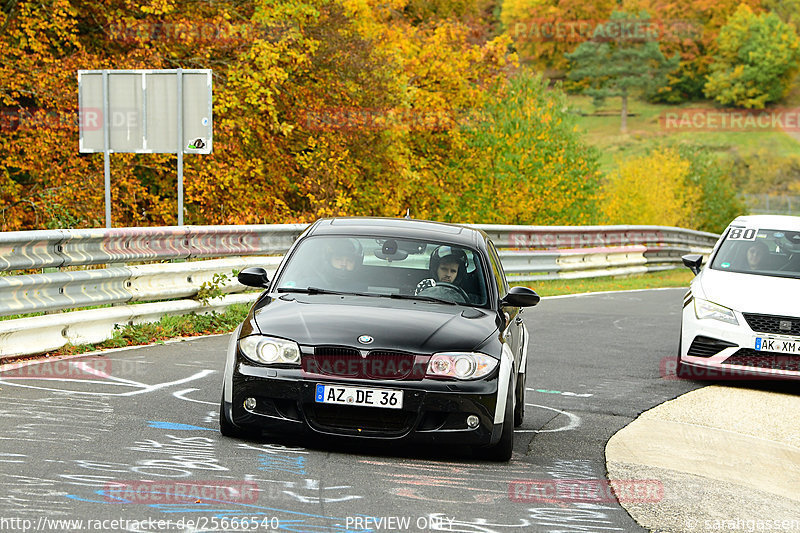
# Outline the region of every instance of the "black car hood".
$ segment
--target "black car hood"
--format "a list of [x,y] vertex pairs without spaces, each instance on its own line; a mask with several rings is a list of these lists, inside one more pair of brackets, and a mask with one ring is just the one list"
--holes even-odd
[[[487,310],[455,305],[438,304],[411,300],[391,300],[373,297],[287,294],[277,298],[268,298],[264,306],[255,311],[256,322],[262,334],[294,340],[302,345],[335,345],[374,350],[393,350],[421,353],[458,350],[467,351],[477,349],[489,337],[497,332],[496,315]],[[364,335],[372,337],[374,342],[367,344],[359,343],[358,338]]]

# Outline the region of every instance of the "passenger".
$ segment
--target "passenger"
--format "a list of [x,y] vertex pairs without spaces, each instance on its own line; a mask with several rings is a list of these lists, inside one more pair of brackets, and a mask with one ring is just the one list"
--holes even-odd
[[309,286],[318,286],[322,288],[336,290],[350,290],[363,289],[363,284],[359,278],[359,270],[363,262],[363,250],[358,242],[352,239],[335,239],[325,244],[323,255],[324,260],[317,273],[318,280],[313,280],[314,275]]

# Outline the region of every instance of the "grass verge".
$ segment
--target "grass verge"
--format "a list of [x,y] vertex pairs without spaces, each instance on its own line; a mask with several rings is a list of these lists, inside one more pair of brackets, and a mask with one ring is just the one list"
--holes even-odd
[[167,340],[184,337],[229,333],[234,330],[239,323],[243,321],[249,311],[249,304],[236,304],[231,306],[222,313],[214,313],[207,315],[192,314],[179,316],[164,316],[159,322],[124,326],[117,330],[112,338],[99,344],[75,345],[69,344],[47,355],[69,355],[104,349],[132,346],[163,343]]
[[739,131],[722,128],[710,131],[669,128],[664,118],[666,114],[701,109],[711,112],[720,112],[719,108],[709,102],[699,103],[695,102],[678,105],[648,103],[637,99],[630,99],[627,133],[620,133],[619,98],[609,99],[606,107],[599,109],[595,108],[590,97],[575,94],[567,96],[570,108],[577,115],[577,125],[587,143],[596,147],[600,154],[599,162],[603,172],[609,173],[617,167],[618,161],[646,154],[650,149],[674,143],[688,143],[705,147],[714,152],[722,162],[736,157],[765,153],[777,158],[800,155],[800,144],[786,132],[778,130],[748,131]]

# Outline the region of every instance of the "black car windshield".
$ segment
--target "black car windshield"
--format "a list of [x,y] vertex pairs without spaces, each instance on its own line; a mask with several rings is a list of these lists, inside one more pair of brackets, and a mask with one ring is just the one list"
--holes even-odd
[[341,293],[412,298],[424,301],[452,303],[474,306],[486,306],[488,301],[484,269],[477,251],[443,242],[419,241],[404,239],[363,237],[317,236],[302,240],[289,258],[275,285],[278,292],[307,292],[311,294]]
[[714,258],[711,265],[711,269],[759,275],[800,278],[800,232],[775,229],[768,229],[748,227],[732,227],[726,236]]

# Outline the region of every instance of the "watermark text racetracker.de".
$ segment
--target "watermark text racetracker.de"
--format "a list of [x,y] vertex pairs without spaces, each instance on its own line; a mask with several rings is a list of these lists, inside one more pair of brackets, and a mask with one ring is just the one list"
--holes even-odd
[[251,44],[255,40],[277,42],[298,30],[289,24],[273,25],[254,23],[235,23],[228,21],[211,22],[207,21],[185,20],[171,22],[165,21],[137,20],[111,24],[105,28],[107,35],[113,40],[131,44],[150,42],[179,43],[190,43],[207,46],[235,46]]
[[516,41],[581,43],[587,41],[604,42],[680,42],[687,39],[694,40],[701,36],[702,28],[697,22],[686,20],[666,19],[618,20],[588,19],[563,19],[542,17],[511,23],[511,35]]
[[142,127],[138,111],[132,108],[112,111],[106,119],[101,108],[87,107],[80,110],[13,107],[0,107],[0,133],[25,132],[47,130],[76,130],[80,127],[84,132],[101,131],[105,123],[113,130],[128,131],[132,128]]
[[746,359],[739,361],[735,364],[727,364],[716,366],[696,366],[686,365],[679,377],[677,371],[677,361],[675,356],[666,356],[660,360],[660,374],[663,379],[670,380],[679,380],[683,378],[699,380],[751,380],[755,379],[764,380],[785,378],[785,371],[800,372],[800,359],[789,355],[762,356],[752,356],[749,361]]
[[746,131],[750,132],[765,131],[800,131],[800,108],[775,108],[767,110],[760,110],[687,108],[685,109],[665,111],[660,114],[659,121],[662,130],[675,131],[701,131],[705,132],[722,131]]
[[146,375],[146,366],[144,362],[124,359],[113,359],[107,356],[75,356],[26,361],[15,361],[0,365],[0,379],[14,379],[18,380],[35,379],[66,380],[72,381],[79,380],[95,380],[112,377],[123,377],[142,376]]
[[243,531],[275,531],[281,528],[280,518],[275,517],[263,516],[241,517],[197,516],[167,519],[144,518],[140,519],[119,518],[103,519],[57,519],[41,516],[35,519],[15,517],[0,517],[0,531],[22,532],[37,531],[68,531],[72,532],[83,531],[191,531],[213,530],[224,531],[230,530]]
[[618,502],[629,503],[658,503],[664,498],[664,488],[661,481],[652,479],[613,480],[603,479],[539,479],[536,480],[513,481],[509,483],[508,493],[510,501],[520,503],[567,503],[584,502],[597,503],[601,502],[608,503]]
[[257,503],[259,496],[259,490],[257,484],[251,481],[221,481],[215,480],[201,481],[197,480],[187,481],[116,481],[107,483],[104,492],[106,500],[111,503],[156,504],[173,504],[197,501],[207,501],[252,504]]

